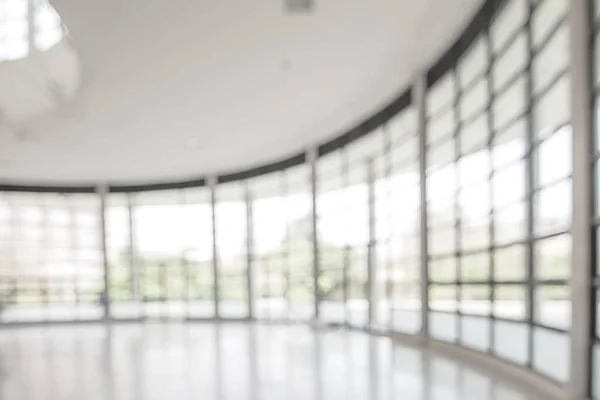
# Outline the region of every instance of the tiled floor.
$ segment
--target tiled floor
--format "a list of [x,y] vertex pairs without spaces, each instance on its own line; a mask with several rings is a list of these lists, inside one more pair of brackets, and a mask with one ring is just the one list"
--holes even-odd
[[509,385],[497,381],[481,372],[461,366],[451,361],[410,348],[392,344],[389,339],[369,336],[363,333],[340,331],[325,331],[317,333],[305,326],[292,326],[195,323],[155,323],[151,324],[93,325],[10,328],[0,330],[0,399],[5,400],[151,400],[158,399],[181,400],[201,399],[230,400],[356,399],[385,400],[456,400],[461,399],[484,400],[531,400]]

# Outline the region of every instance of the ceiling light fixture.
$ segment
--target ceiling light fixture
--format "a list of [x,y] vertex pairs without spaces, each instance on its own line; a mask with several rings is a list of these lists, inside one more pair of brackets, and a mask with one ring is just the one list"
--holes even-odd
[[285,8],[287,12],[294,13],[306,13],[312,11],[314,7],[314,0],[285,0]]

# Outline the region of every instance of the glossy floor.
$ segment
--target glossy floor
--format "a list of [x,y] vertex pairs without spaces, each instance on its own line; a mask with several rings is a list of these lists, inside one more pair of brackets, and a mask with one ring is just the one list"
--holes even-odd
[[150,324],[94,325],[74,325],[0,329],[0,398],[4,400],[151,400],[158,399],[187,400],[196,399],[219,400],[320,399],[420,400],[429,399],[452,400],[528,400],[533,399],[508,384],[455,362],[414,349],[391,343],[387,338],[369,336],[363,333],[332,330],[316,332],[305,326],[195,323],[154,323]]

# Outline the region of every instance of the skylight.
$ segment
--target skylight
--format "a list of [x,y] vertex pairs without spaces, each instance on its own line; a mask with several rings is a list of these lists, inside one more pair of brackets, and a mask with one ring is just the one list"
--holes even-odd
[[0,62],[24,58],[36,51],[46,51],[61,40],[63,36],[63,28],[60,18],[57,13],[47,0],[0,0]]

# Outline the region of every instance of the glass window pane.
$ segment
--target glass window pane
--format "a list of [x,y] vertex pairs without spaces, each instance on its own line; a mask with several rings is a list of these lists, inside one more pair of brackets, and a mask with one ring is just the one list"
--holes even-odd
[[[493,82],[493,88],[494,92],[497,92],[506,86],[510,81],[514,81],[516,76],[523,73],[527,64],[528,57],[527,46],[527,39],[525,34],[520,34],[505,53],[500,58],[494,62],[492,70]],[[522,93],[522,97],[526,94]]]
[[462,285],[460,295],[460,310],[462,314],[473,315],[489,315],[491,312],[491,291],[489,285]]
[[479,220],[471,221],[467,220],[462,222],[460,228],[460,241],[461,249],[465,251],[483,250],[489,248],[490,244],[490,233],[489,226],[490,222],[487,216]]
[[535,261],[536,267],[535,272],[537,280],[558,279],[569,279],[571,275],[571,234],[562,235],[535,242]]
[[496,212],[494,216],[494,236],[495,244],[498,245],[508,244],[519,241],[524,240],[527,235],[526,222],[526,215],[527,211],[525,202],[516,205],[508,207]]
[[458,166],[460,177],[460,186],[463,188],[476,183],[489,180],[491,163],[490,154],[486,149],[463,157],[458,162]]
[[457,320],[458,316],[454,314],[430,312],[429,315],[429,331],[431,336],[436,339],[449,342],[455,342],[457,339]]
[[569,1],[560,0],[558,1],[541,1],[536,9],[531,22],[532,35],[534,48],[538,48],[552,32],[556,25],[562,18],[566,17]]
[[529,346],[529,327],[523,323],[516,323],[501,321],[494,321],[494,352],[499,356],[522,365],[526,364],[528,360]]
[[456,232],[453,226],[449,228],[440,228],[433,230],[431,228],[428,236],[429,244],[429,249],[430,255],[450,255],[456,253]]
[[488,63],[488,58],[486,42],[483,38],[479,38],[463,56],[458,65],[458,74],[461,85],[464,88],[476,79],[480,77],[486,72]]
[[525,261],[526,255],[526,247],[520,244],[518,245],[514,245],[506,248],[496,249],[493,254],[494,260],[494,280],[499,282],[506,281],[521,281],[525,279],[526,275]]
[[524,26],[528,12],[528,2],[525,0],[510,0],[501,13],[496,18],[492,26],[490,34],[494,52],[496,52],[502,48],[510,39],[516,31],[520,30]]
[[461,319],[461,343],[465,346],[484,352],[490,348],[490,339],[491,337],[490,332],[492,328],[492,323],[489,319],[476,317],[462,316]]
[[428,200],[443,199],[449,198],[455,195],[457,186],[455,165],[453,163],[452,165],[448,165],[443,168],[439,168],[428,172],[427,180],[428,190]]
[[496,134],[494,141],[492,152],[494,169],[498,169],[518,160],[522,159],[525,155],[527,146],[526,141],[526,130],[527,128],[526,119],[521,119],[505,130]]
[[520,77],[505,91],[494,102],[492,106],[494,125],[494,129],[499,130],[506,126],[507,124],[516,119],[523,114],[526,108],[526,98],[525,93],[526,83],[524,78]]
[[572,211],[572,181],[569,179],[542,190],[534,196],[535,212],[534,228],[537,235],[543,235],[558,232],[567,231],[570,227]]
[[569,377],[570,361],[570,341],[568,335],[555,332],[540,328],[534,328],[533,337],[533,365],[534,369],[548,376],[552,379],[560,382],[567,383]]
[[539,145],[537,152],[537,178],[536,187],[542,187],[556,182],[562,178],[570,176],[572,172],[572,131],[570,126],[561,129],[554,134]]
[[488,117],[488,113],[482,113],[479,117],[463,126],[460,132],[460,151],[461,155],[466,155],[475,151],[483,148],[487,145],[489,136]]
[[569,61],[569,40],[568,25],[564,24],[554,36],[552,39],[533,60],[532,68],[533,80],[533,93],[537,94],[554,80],[561,73],[568,67]]
[[453,103],[456,89],[455,88],[455,84],[453,74],[448,73],[436,83],[434,87],[430,88],[426,98],[426,103],[427,115],[431,116],[437,113],[441,110],[449,106]]
[[535,290],[535,319],[538,324],[556,328],[568,330],[571,325],[571,314],[570,291],[567,286],[538,286]]
[[487,80],[482,79],[473,87],[461,95],[458,108],[459,108],[461,122],[472,118],[478,114],[480,114],[484,111],[488,104],[489,100]]
[[482,282],[490,279],[490,273],[489,269],[490,265],[490,255],[487,253],[478,253],[480,254],[464,255],[460,261],[461,271],[461,280],[464,282]]
[[427,143],[432,144],[437,143],[445,138],[451,138],[454,134],[456,123],[456,117],[453,108],[449,108],[441,114],[431,118],[427,123]]
[[456,258],[445,258],[438,260],[429,260],[428,267],[429,277],[432,282],[452,282],[456,281],[457,277],[457,273]]
[[434,310],[443,311],[457,311],[457,287],[454,285],[430,285],[429,290],[429,303],[430,309]]
[[370,158],[376,158],[380,157],[384,149],[384,140],[383,129],[379,128],[353,141],[346,146],[346,152],[347,162],[351,165],[357,165],[364,162]]
[[533,118],[534,130],[538,138],[547,137],[563,125],[567,124],[570,119],[570,80],[568,76],[564,76],[541,98],[534,103],[533,110]]
[[390,142],[398,142],[407,137],[415,134],[417,130],[418,120],[416,111],[414,106],[409,106],[396,115],[387,123],[386,128],[390,136]]
[[496,317],[517,320],[525,319],[525,287],[522,285],[499,285],[494,287],[494,299],[493,312]]
[[480,221],[489,215],[490,207],[490,186],[488,182],[486,182],[470,188],[461,190],[459,197],[459,203],[461,219],[464,222],[468,224],[473,222]]

